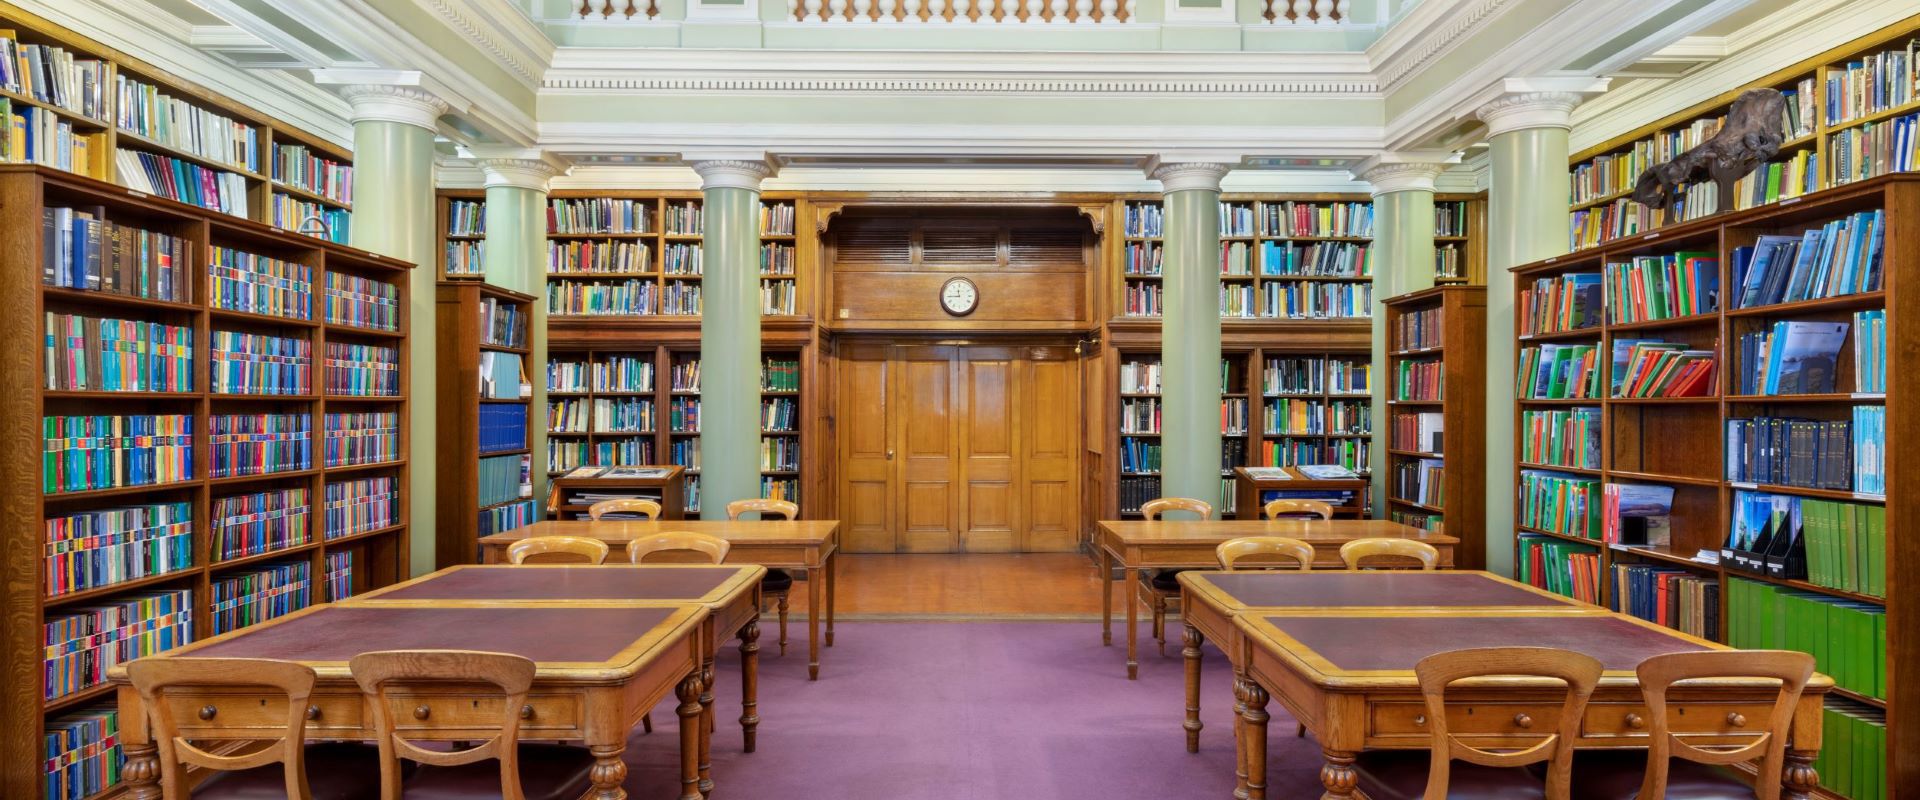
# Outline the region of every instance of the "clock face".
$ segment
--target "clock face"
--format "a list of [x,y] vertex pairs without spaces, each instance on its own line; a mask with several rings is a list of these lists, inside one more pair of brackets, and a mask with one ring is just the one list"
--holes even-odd
[[962,316],[972,313],[978,305],[979,298],[978,289],[972,281],[963,277],[955,277],[944,283],[940,293],[940,301],[943,309],[950,315]]

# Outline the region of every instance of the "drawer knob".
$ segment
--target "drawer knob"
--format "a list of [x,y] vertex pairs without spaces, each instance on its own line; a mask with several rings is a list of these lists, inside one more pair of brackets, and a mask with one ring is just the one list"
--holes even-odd
[[422,705],[414,708],[413,715],[416,720],[426,720],[430,715],[430,709],[427,705]]
[[1729,725],[1736,728],[1745,726],[1747,722],[1745,716],[1737,712],[1730,712],[1726,718]]
[[1422,726],[1426,725],[1427,719],[1424,714],[1416,715],[1411,721],[1417,726]]
[[1625,718],[1626,725],[1630,728],[1638,730],[1645,727],[1645,721],[1643,717],[1636,713],[1629,713]]
[[533,718],[534,714],[534,708],[529,704],[521,706],[519,717],[523,720],[529,720]]
[[321,716],[321,709],[316,705],[309,705],[306,711],[305,716],[307,720],[318,720]]
[[1533,719],[1527,714],[1521,713],[1515,715],[1514,722],[1519,728],[1526,729],[1530,729],[1533,725]]
[[200,708],[198,712],[198,718],[203,721],[211,720],[217,715],[217,709],[214,705],[210,704]]

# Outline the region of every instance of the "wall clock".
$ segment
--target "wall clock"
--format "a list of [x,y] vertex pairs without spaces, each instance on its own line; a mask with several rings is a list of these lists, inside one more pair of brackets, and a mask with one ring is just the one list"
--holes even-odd
[[970,314],[977,308],[979,301],[979,293],[977,287],[970,279],[963,277],[954,277],[945,282],[941,287],[939,299],[943,310],[951,316],[965,316]]

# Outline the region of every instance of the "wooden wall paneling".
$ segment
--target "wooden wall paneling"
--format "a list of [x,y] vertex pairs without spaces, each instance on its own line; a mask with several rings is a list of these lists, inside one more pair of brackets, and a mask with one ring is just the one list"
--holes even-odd
[[1024,538],[1015,545],[1020,552],[1070,551],[1077,546],[1083,511],[1080,498],[1087,474],[1080,469],[1079,421],[1084,407],[1079,391],[1083,366],[1076,353],[1064,347],[1033,347],[1015,365],[1023,374],[1014,417],[1022,424],[1020,464],[1024,522],[1018,529]]
[[895,347],[901,373],[889,404],[898,434],[896,448],[902,495],[898,509],[899,552],[956,552],[959,543],[957,535],[959,464],[954,452],[964,410],[957,401],[957,366],[953,346],[902,346]]
[[897,378],[887,345],[861,343],[840,345],[836,365],[838,389],[836,395],[838,469],[836,498],[844,545],[850,552],[892,553],[898,546],[894,536],[897,513],[893,494],[897,421],[891,415]]
[[957,446],[962,486],[958,493],[960,549],[969,552],[1012,552],[1018,548],[1017,533],[1025,523],[1025,499],[1019,489],[1022,483],[1023,425],[1034,420],[1021,417],[1024,376],[1019,374],[1022,365],[1010,348],[971,346],[958,351],[959,390]]

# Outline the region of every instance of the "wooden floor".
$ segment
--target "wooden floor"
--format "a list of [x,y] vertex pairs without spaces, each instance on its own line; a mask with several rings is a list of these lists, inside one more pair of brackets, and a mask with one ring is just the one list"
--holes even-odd
[[[866,617],[990,618],[1021,617],[1097,619],[1100,613],[1100,576],[1092,561],[1085,555],[1073,553],[1045,554],[941,554],[930,555],[842,554],[835,611],[839,619]],[[805,584],[796,584],[790,601],[793,613],[805,608]],[[1116,614],[1121,609],[1116,588]]]

